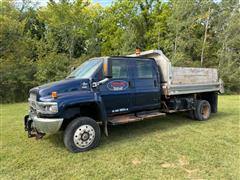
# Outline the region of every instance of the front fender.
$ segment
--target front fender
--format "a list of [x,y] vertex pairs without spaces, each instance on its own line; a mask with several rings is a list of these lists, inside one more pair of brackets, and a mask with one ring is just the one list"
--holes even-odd
[[72,118],[78,114],[80,114],[80,110],[81,111],[79,107],[91,104],[95,104],[98,109],[98,110],[100,113],[100,120],[104,123],[106,123],[107,119],[107,116],[104,104],[101,97],[97,92],[90,92],[82,93],[82,92],[78,94],[76,93],[72,93],[74,94],[66,96],[58,99],[59,109],[59,116],[65,119],[69,119]]

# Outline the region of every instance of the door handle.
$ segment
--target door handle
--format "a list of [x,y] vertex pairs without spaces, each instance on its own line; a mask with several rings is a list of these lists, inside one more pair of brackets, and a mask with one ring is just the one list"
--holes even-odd
[[154,80],[154,87],[157,87],[157,82],[158,81]]
[[132,82],[130,80],[128,83],[130,88],[133,88],[134,86]]

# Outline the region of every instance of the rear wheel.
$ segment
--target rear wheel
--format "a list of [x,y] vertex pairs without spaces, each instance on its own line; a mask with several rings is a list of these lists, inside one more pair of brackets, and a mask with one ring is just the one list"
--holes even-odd
[[194,114],[194,110],[191,110],[186,112],[187,113],[187,117],[194,120],[196,119]]
[[77,118],[70,123],[65,130],[64,135],[64,143],[68,150],[75,153],[79,152],[83,152],[91,149],[97,147],[100,141],[100,128],[96,121],[88,117],[79,117],[81,118]]
[[194,113],[194,117],[196,120],[203,121],[209,119],[211,112],[211,107],[208,101],[204,100],[198,100],[196,103]]

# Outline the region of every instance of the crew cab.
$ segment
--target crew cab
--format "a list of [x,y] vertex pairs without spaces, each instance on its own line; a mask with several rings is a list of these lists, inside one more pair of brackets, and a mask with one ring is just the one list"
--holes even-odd
[[99,145],[101,134],[101,130],[108,137],[108,126],[140,121],[155,117],[163,116],[167,114],[182,111],[187,111],[192,119],[203,121],[208,119],[211,113],[217,113],[217,107],[218,93],[223,92],[223,83],[218,77],[217,70],[204,68],[191,68],[173,67],[167,57],[159,50],[152,50],[125,56],[114,56],[93,58],[87,61],[73,71],[66,79],[36,87],[30,90],[29,101],[30,110],[28,115],[24,117],[25,130],[28,131],[28,137],[42,138],[46,134],[64,131],[64,143],[68,150],[72,152],[80,152],[89,150]]

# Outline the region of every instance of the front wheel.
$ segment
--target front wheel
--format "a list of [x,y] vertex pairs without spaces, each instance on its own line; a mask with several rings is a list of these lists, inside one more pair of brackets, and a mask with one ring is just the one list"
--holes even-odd
[[64,143],[68,150],[75,153],[79,152],[83,152],[92,149],[99,145],[101,133],[100,135],[100,128],[96,121],[88,117],[81,117],[75,119],[69,124],[65,130],[64,135]]

